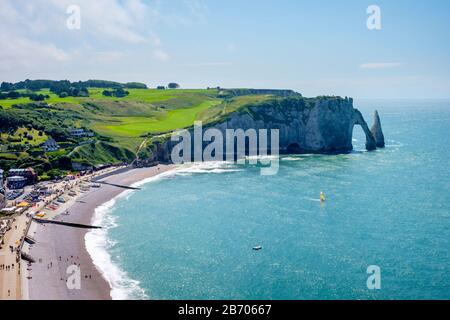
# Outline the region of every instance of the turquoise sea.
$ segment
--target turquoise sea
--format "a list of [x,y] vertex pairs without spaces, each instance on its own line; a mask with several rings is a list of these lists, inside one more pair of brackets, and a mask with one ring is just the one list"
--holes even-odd
[[[143,183],[140,191],[128,192],[99,208],[95,220],[104,226],[105,230],[92,232],[86,244],[97,249],[97,263],[112,285],[114,298],[155,299],[450,299],[450,101],[380,101],[355,101],[371,125],[373,109],[379,110],[387,143],[387,148],[373,152],[364,152],[364,137],[361,128],[355,128],[354,141],[355,152],[344,155],[295,155],[281,157],[279,174],[272,176],[261,176],[259,166],[212,163],[186,168]],[[381,268],[381,290],[367,289],[367,268],[370,264]],[[328,201],[322,206],[318,200],[321,191],[325,192]],[[260,252],[251,249],[258,245],[264,246]]]

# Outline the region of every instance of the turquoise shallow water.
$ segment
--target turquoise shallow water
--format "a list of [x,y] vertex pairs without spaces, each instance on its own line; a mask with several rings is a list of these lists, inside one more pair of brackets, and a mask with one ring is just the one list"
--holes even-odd
[[[107,250],[115,267],[107,272],[121,272],[120,280],[114,283],[115,290],[130,298],[171,299],[450,299],[450,182],[449,163],[450,103],[425,103],[417,105],[387,105],[379,108],[388,148],[370,153],[363,151],[364,141],[361,129],[355,129],[355,152],[346,155],[330,156],[311,155],[282,157],[279,174],[275,176],[261,176],[258,166],[245,166],[210,164],[205,167],[182,171],[145,184],[142,190],[118,198],[101,221],[107,228]],[[382,289],[375,291],[368,290],[366,269],[370,265],[378,265],[381,269]],[[324,207],[317,200],[321,189],[328,195]],[[371,122],[369,110],[375,109],[371,103],[367,103],[366,118]],[[257,244],[265,248],[258,252],[251,250]]]

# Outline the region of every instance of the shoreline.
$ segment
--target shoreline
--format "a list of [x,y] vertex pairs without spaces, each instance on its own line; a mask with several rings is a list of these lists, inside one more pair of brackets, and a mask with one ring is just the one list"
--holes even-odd
[[[28,234],[36,240],[36,244],[28,246],[24,249],[37,261],[29,267],[24,263],[23,270],[27,270],[23,275],[22,279],[24,291],[23,298],[33,300],[110,300],[113,287],[111,281],[95,262],[97,257],[92,257],[87,247],[87,235],[91,230],[48,224],[44,225],[33,222]],[[54,220],[90,225],[96,217],[96,210],[107,204],[123,193],[129,190],[109,185],[102,184],[100,188],[91,190],[81,195],[59,210]],[[102,181],[129,186],[144,184],[146,180],[175,169],[176,165],[159,165],[154,167],[138,169],[132,169],[107,176],[100,179]],[[67,268],[75,264],[79,266],[81,274],[81,289],[68,289],[66,282],[71,276],[71,272],[67,273]],[[64,213],[68,211],[68,215]]]

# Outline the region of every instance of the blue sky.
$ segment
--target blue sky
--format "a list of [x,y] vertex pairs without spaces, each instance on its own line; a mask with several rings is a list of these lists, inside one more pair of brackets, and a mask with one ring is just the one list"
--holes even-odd
[[[397,0],[393,1],[333,0],[306,1],[296,0],[162,0],[156,1],[126,0],[0,0],[0,81],[15,81],[40,78],[82,80],[95,78],[122,81],[141,81],[153,86],[175,81],[188,88],[212,86],[232,87],[287,88],[296,90],[307,96],[330,94],[360,98],[450,98],[450,1]],[[367,7],[374,4],[380,6],[382,29],[369,31],[366,25]],[[81,10],[81,30],[69,30],[66,26],[67,6],[77,4]]]

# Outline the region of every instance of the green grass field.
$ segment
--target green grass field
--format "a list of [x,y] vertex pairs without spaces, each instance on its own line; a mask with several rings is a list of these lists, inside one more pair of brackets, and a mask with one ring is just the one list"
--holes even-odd
[[166,111],[161,114],[157,117],[119,117],[114,119],[114,123],[98,123],[93,126],[103,134],[115,136],[132,137],[140,136],[147,133],[155,133],[172,131],[174,130],[191,126],[196,120],[200,120],[198,115],[202,112],[221,103],[221,100],[207,100],[195,106],[191,107]]
[[[261,101],[270,97],[266,95],[258,95],[240,96],[226,101],[219,96],[219,91],[215,89],[208,90],[204,89],[184,89],[168,90],[146,89],[128,89],[129,95],[122,98],[103,96],[104,88],[89,88],[89,97],[69,97],[61,98],[46,89],[40,90],[35,93],[51,96],[44,101],[50,106],[47,110],[52,114],[58,113],[64,117],[67,113],[67,120],[63,120],[69,126],[79,127],[83,125],[104,136],[110,137],[123,146],[133,149],[139,145],[139,139],[135,141],[131,138],[137,138],[150,133],[163,133],[191,126],[197,120],[205,122],[211,121],[223,115],[234,111],[243,105]],[[24,104],[33,102],[28,98],[0,100],[0,105],[6,109],[10,108],[15,104]],[[47,137],[40,139],[33,138],[32,144],[39,144],[45,141]]]
[[[41,130],[51,127],[68,131],[73,128],[87,128],[96,134],[92,142],[76,146],[80,141],[71,139],[69,148],[46,154],[44,158],[35,153],[31,156],[37,146],[46,141],[49,137],[44,134],[40,136],[36,130],[27,131],[22,126],[12,136],[2,132],[0,138],[0,161],[11,163],[22,161],[22,166],[33,166],[39,169],[66,154],[76,161],[86,161],[97,164],[104,163],[130,162],[134,160],[137,152],[150,155],[149,145],[153,139],[148,139],[145,150],[139,148],[148,134],[157,135],[192,126],[195,121],[203,121],[204,124],[218,120],[245,105],[261,102],[273,96],[252,94],[241,96],[227,96],[215,89],[184,89],[168,90],[146,89],[127,89],[130,94],[122,98],[103,96],[104,88],[89,88],[89,97],[71,97],[61,98],[47,90],[40,90],[35,93],[47,95],[51,98],[44,100],[47,105],[34,103],[28,98],[0,100],[4,113],[9,113],[17,117],[32,119],[41,125]],[[23,155],[7,152],[10,144],[28,144],[31,148]],[[31,104],[26,108],[12,108],[12,105]],[[32,136],[31,141],[26,138],[27,134]]]
[[[4,144],[25,144],[25,142],[32,146],[37,146],[45,142],[48,138],[46,134],[42,132],[42,136],[39,136],[39,132],[33,128],[31,131],[24,128],[18,128],[14,133],[10,135],[6,133],[0,133],[0,141]],[[27,136],[31,136],[32,138],[31,140],[27,139]],[[8,138],[13,139],[12,141],[8,141]]]
[[[106,89],[102,88],[89,88],[89,97],[68,97],[62,98],[52,93],[47,89],[37,91],[34,93],[47,95],[51,98],[44,100],[49,104],[67,103],[76,104],[85,102],[106,101],[138,101],[147,103],[162,102],[173,99],[186,97],[203,95],[205,96],[210,95],[215,90],[197,89],[186,89],[168,90],[146,89],[127,89],[129,95],[123,98],[109,97],[103,96],[102,92]],[[27,97],[23,98],[0,100],[0,105],[4,108],[9,108],[13,105],[18,104],[24,104],[34,102]]]

